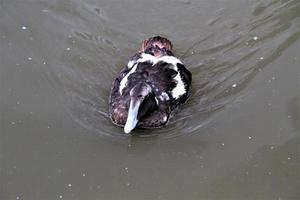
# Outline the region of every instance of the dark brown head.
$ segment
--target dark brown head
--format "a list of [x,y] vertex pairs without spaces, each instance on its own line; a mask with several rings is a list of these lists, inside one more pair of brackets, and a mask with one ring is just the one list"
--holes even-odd
[[155,57],[160,57],[164,55],[167,55],[167,52],[171,52],[173,47],[172,43],[166,38],[159,36],[154,36],[156,37],[152,37],[146,40],[142,43],[141,51],[143,52],[147,51],[147,50],[152,52],[153,53]]

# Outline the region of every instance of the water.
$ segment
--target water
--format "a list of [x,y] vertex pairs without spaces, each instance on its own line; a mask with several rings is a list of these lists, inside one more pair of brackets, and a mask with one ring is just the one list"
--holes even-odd
[[[188,0],[144,1],[128,0],[124,1],[74,0],[15,1],[1,0],[0,5],[0,73],[1,77],[0,178],[0,199],[195,199],[300,199],[300,173],[300,90],[300,68],[300,0],[224,0],[204,1]],[[165,128],[150,131],[138,130],[134,136],[125,136],[121,128],[112,125],[108,117],[108,97],[112,81],[121,68],[138,49],[142,40],[157,34],[167,37],[173,42],[176,55],[182,59],[193,75],[193,90],[191,98],[174,116]]]

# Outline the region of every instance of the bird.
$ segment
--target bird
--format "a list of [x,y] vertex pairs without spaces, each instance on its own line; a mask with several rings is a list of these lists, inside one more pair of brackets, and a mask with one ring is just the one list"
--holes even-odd
[[109,115],[112,122],[117,125],[124,127],[124,132],[127,134],[131,133],[135,128],[159,128],[167,124],[173,111],[179,106],[187,101],[191,93],[192,74],[178,58],[172,53],[173,47],[172,43],[167,38],[159,36],[155,36],[144,40],[139,51],[133,55],[131,59],[122,70],[118,74],[112,84],[109,100]]

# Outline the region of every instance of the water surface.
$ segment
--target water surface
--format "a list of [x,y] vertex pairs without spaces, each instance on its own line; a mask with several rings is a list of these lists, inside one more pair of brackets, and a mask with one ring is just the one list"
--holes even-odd
[[[0,4],[0,58],[1,62],[0,151],[0,199],[293,199],[300,199],[300,173],[300,78],[299,61],[300,41],[300,1],[296,0],[185,0],[145,1],[127,0],[123,1],[75,0],[40,1],[2,0]],[[112,125],[108,117],[108,98],[111,84],[117,73],[137,50],[144,39],[158,34],[167,37],[173,42],[176,54],[183,61],[193,74],[192,95],[188,102],[174,115],[167,127],[157,130],[137,130],[135,136],[125,136],[121,128]]]

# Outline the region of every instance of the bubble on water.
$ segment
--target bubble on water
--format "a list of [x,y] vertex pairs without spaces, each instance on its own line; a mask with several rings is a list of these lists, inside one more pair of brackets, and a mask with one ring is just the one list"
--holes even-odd
[[68,47],[68,48],[65,49],[68,51],[72,50]]
[[255,40],[258,40],[258,38],[259,37],[255,36],[254,35],[253,40],[257,41]]
[[23,29],[21,30],[26,30],[28,28],[25,26],[20,27]]
[[32,57],[28,57],[28,60],[32,60]]
[[69,182],[68,187],[72,187],[72,184],[70,183]]
[[237,85],[238,84],[233,84],[232,86],[234,89]]
[[273,173],[269,171],[268,174],[269,175],[271,175]]

